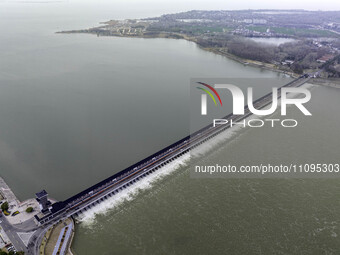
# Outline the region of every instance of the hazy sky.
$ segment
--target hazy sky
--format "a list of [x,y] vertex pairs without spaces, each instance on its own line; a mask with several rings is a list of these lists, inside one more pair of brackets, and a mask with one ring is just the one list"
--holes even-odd
[[9,13],[13,15],[47,15],[51,16],[51,20],[62,17],[68,18],[72,18],[74,25],[68,29],[80,28],[90,26],[99,22],[114,19],[140,18],[155,17],[165,14],[183,12],[191,10],[229,10],[252,9],[294,9],[317,10],[336,10],[340,11],[340,0],[251,0],[0,0],[0,19],[1,21],[2,12]]
[[174,10],[210,9],[295,9],[318,10],[340,10],[340,0],[286,0],[282,1],[274,0],[202,0],[0,0],[0,3],[19,2],[59,2],[71,2],[95,4],[102,4],[106,3],[115,4],[136,4],[137,6],[144,5],[148,6],[153,5],[157,8],[163,7]]
[[70,0],[68,1],[95,2],[99,3],[102,2],[114,2],[135,3],[138,5],[144,3],[147,5],[152,4],[159,6],[159,5],[163,5],[164,7],[168,7],[184,9],[188,10],[189,9],[296,9],[319,10],[340,10],[340,0],[286,0],[282,1],[274,0],[206,0]]

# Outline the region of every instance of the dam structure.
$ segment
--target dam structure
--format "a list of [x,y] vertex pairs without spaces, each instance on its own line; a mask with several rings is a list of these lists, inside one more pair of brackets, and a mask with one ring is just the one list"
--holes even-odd
[[[55,202],[45,209],[46,204],[43,206],[44,210],[40,213],[35,215],[35,219],[40,226],[49,225],[68,217],[77,215],[96,205],[120,192],[125,188],[136,183],[144,177],[156,171],[167,164],[175,160],[201,144],[214,137],[229,128],[230,124],[215,126],[211,124],[191,134],[163,149],[125,169],[88,188],[73,196],[63,201]],[[285,87],[298,87],[309,81],[313,75],[306,74],[292,81],[278,89],[278,98],[281,98],[281,89]],[[268,93],[253,102],[253,106],[257,109],[261,109],[272,103],[272,93]],[[234,121],[241,121],[252,115],[248,107],[249,106],[245,106],[245,110],[242,116],[230,114],[223,118],[230,119]]]

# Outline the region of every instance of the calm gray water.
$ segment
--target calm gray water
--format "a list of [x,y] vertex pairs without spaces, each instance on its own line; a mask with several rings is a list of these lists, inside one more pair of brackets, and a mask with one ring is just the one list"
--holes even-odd
[[[31,196],[44,187],[55,199],[63,199],[141,159],[188,134],[189,130],[189,79],[193,77],[226,77],[277,78],[278,83],[287,83],[289,79],[275,73],[246,66],[202,50],[192,43],[181,40],[151,39],[105,38],[88,35],[55,35],[54,31],[94,26],[107,19],[155,16],[168,11],[141,5],[132,11],[129,5],[94,5],[67,2],[44,4],[0,3],[0,173],[21,200]],[[339,252],[339,181],[335,180],[204,180],[190,179],[187,166],[183,163],[182,167],[157,181],[148,188],[127,196],[128,200],[111,209],[102,210],[103,214],[85,217],[78,226],[73,247],[76,254],[293,254],[335,254]],[[289,133],[289,139],[276,129],[264,130],[251,130],[241,133],[224,148],[232,145],[235,157],[247,151],[246,141],[251,141],[249,159],[254,160],[285,156],[284,161],[292,158],[337,160],[339,117],[329,120],[327,109],[332,109],[332,113],[339,114],[339,91],[327,88],[318,88],[314,90],[319,100],[313,103],[318,121],[312,121],[308,127]],[[219,150],[215,153],[207,155],[205,159],[225,158],[225,150]]]
[[[98,37],[90,35],[67,35],[54,33],[55,31],[96,25],[101,21],[135,14],[138,18],[142,13],[130,12],[128,8],[114,8],[115,6],[90,6],[72,3],[28,4],[1,4],[0,15],[0,32],[1,36],[0,59],[0,164],[1,174],[21,200],[32,197],[34,193],[44,188],[56,199],[64,199],[136,162],[181,138],[189,134],[189,114],[188,105],[190,77],[277,77],[280,83],[286,83],[289,79],[275,73],[244,66],[227,59],[199,49],[194,43],[181,40]],[[145,11],[144,16],[152,15]]]

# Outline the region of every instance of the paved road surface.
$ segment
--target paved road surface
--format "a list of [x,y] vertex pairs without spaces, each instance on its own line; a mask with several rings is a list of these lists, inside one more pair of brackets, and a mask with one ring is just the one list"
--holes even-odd
[[[17,251],[24,251],[27,255],[27,249],[24,244],[23,242],[18,235],[16,231],[17,231],[8,221],[5,216],[0,216],[0,221],[1,221],[0,225],[6,233],[11,242]],[[7,216],[10,217],[12,216]]]

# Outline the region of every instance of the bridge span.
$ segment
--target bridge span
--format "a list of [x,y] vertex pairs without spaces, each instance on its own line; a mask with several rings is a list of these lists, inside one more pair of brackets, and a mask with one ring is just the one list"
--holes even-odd
[[[125,188],[136,183],[142,178],[156,171],[160,168],[182,156],[187,153],[192,149],[212,138],[229,128],[230,124],[213,127],[213,123],[180,140],[165,148],[129,167],[94,185],[71,197],[66,200],[54,203],[49,208],[45,213],[41,213],[35,216],[36,221],[41,225],[48,225],[67,217],[78,214],[115,195],[120,192]],[[304,75],[283,86],[278,89],[278,98],[281,98],[281,89],[285,87],[298,87],[309,81],[310,76]],[[272,93],[269,93],[254,101],[253,104],[256,109],[261,109],[272,103]],[[241,121],[252,115],[248,107],[249,106],[245,106],[245,114],[241,116],[230,114],[224,117],[224,119],[231,119],[234,121]]]

